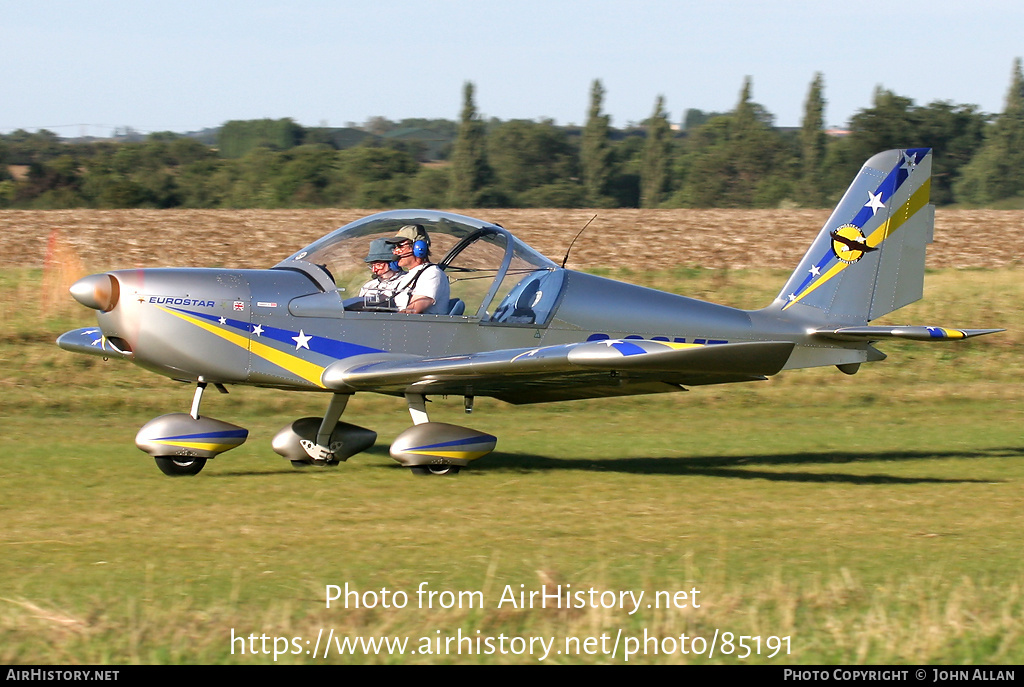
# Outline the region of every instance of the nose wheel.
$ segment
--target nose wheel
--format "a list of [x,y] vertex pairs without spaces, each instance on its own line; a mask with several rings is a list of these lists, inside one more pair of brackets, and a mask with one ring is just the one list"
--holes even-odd
[[[199,414],[200,404],[206,383],[201,377],[197,385],[190,413],[172,413],[155,418],[144,425],[137,434],[135,442],[138,448],[153,457],[158,468],[167,476],[195,476],[204,468],[208,460],[245,442],[249,432],[241,427]],[[223,393],[227,393],[221,384],[214,384]]]

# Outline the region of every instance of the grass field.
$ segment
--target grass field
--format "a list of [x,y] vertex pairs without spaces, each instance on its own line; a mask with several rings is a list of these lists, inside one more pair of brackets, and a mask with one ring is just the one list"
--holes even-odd
[[[498,434],[498,451],[455,478],[413,478],[387,457],[387,443],[410,424],[402,401],[357,395],[344,418],[379,431],[378,446],[334,469],[294,470],[269,448],[272,434],[294,418],[323,412],[323,396],[237,388],[229,395],[207,394],[204,412],[251,429],[249,443],[212,461],[196,479],[166,479],[132,443],[137,428],[157,414],[187,410],[192,390],[125,364],[69,354],[52,345],[57,333],[91,322],[85,308],[42,305],[44,276],[36,269],[7,269],[0,277],[0,365],[0,469],[5,480],[0,541],[0,663],[274,663],[315,663],[622,663],[687,663],[1020,663],[1024,658],[1024,516],[1023,274],[1013,265],[993,269],[941,269],[928,274],[925,300],[891,315],[889,320],[1011,329],[1005,333],[953,345],[884,345],[891,358],[850,377],[829,369],[786,372],[765,383],[701,388],[676,395],[518,407],[480,398],[473,416],[462,415],[461,399],[436,400],[430,417]],[[610,276],[743,307],[763,306],[785,279],[785,271],[670,269],[649,272],[603,268]],[[516,608],[508,599],[542,587],[595,593],[596,608]],[[387,649],[323,652],[329,632],[333,637],[406,639],[405,653]],[[328,584],[360,591],[359,609],[326,602]],[[385,589],[393,603],[408,595],[405,608],[381,608]]]

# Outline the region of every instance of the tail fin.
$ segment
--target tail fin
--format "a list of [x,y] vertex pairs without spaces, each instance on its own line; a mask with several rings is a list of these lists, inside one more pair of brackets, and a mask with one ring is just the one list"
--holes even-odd
[[932,154],[928,148],[885,151],[876,155],[866,162],[771,307],[824,324],[861,325],[922,298],[926,243],[931,243],[934,221],[934,206],[929,203]]

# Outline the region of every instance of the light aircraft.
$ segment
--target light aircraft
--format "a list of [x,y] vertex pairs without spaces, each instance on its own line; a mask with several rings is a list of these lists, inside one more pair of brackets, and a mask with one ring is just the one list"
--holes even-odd
[[[929,202],[932,150],[919,148],[881,152],[867,161],[777,297],[763,310],[740,310],[569,270],[536,252],[499,225],[446,212],[419,210],[387,211],[347,224],[266,270],[180,268],[121,270],[84,277],[70,289],[75,300],[97,311],[98,326],[65,332],[56,343],[69,351],[127,360],[172,379],[196,385],[190,412],[160,416],[141,427],[135,442],[168,475],[194,475],[212,458],[246,441],[246,429],[199,414],[203,391],[210,383],[223,392],[233,384],[322,392],[329,398],[324,416],[297,419],[273,437],[273,449],[297,466],[338,463],[374,445],[377,433],[339,420],[351,395],[362,390],[404,397],[414,424],[391,443],[391,456],[418,474],[450,474],[494,449],[496,437],[465,427],[430,421],[425,407],[428,396],[463,396],[467,413],[478,395],[517,404],[679,391],[691,386],[760,380],[786,369],[831,366],[851,375],[864,363],[886,358],[873,344],[894,338],[936,342],[962,339],[1004,330],[868,324],[922,296],[926,244],[932,240],[934,208]],[[425,227],[452,291],[446,314],[410,314],[374,309],[353,296],[369,277],[363,258],[372,239],[392,237],[409,223]]]

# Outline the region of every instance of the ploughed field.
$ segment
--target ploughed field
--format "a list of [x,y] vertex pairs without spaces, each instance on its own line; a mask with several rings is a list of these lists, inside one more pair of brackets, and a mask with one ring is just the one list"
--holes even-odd
[[[0,267],[41,267],[54,231],[72,248],[87,270],[158,266],[213,266],[247,268],[267,268],[330,231],[376,210],[317,209],[309,210],[104,210],[0,211]],[[501,224],[551,259],[560,263],[569,244],[586,222],[597,215],[573,248],[568,266],[579,269],[607,268],[660,269],[676,266],[737,269],[792,269],[828,216],[829,210],[708,210],[472,209],[462,213]],[[1018,234],[1024,226],[1024,211],[939,209],[936,214],[935,241],[928,254],[928,268],[999,268],[1020,262]]]

